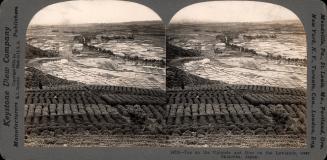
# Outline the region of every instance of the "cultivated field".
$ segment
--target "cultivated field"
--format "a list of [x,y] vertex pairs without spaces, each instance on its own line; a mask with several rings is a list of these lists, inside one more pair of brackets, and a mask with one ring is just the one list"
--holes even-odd
[[[167,125],[175,129],[175,135],[186,135],[196,137],[205,137],[204,142],[200,140],[194,143],[214,147],[304,147],[306,135],[306,59],[305,34],[299,23],[293,22],[281,22],[279,23],[246,23],[242,24],[236,23],[200,24],[171,24],[167,32],[167,89],[168,103],[167,110],[168,114]],[[265,137],[270,142],[264,142]],[[180,146],[189,146],[189,144],[183,144]],[[208,137],[216,137],[216,140]]]
[[[128,147],[132,146],[151,147],[269,147],[275,148],[288,147],[297,148],[306,146],[306,58],[304,30],[298,24],[291,22],[276,24],[176,24],[170,25],[167,31],[166,49],[164,47],[165,34],[161,25],[155,22],[145,22],[141,24],[92,24],[76,26],[56,26],[48,27],[36,26],[28,31],[28,39],[25,75],[26,80],[25,117],[25,146],[50,147],[54,146],[101,147]],[[163,53],[167,51],[167,58]]]
[[131,23],[115,24],[92,24],[65,26],[31,26],[27,32],[27,57],[26,62],[27,66],[40,70],[44,73],[60,78],[91,85],[103,84],[104,85],[127,86],[137,86],[141,88],[156,89],[165,89],[165,72],[164,33],[163,26],[158,22],[141,22],[138,24]]
[[25,127],[26,131],[25,146],[94,146],[113,145],[114,141],[110,142],[98,142],[103,139],[117,138],[116,146],[123,146],[128,144],[118,139],[124,139],[124,135],[155,135],[163,132],[162,126],[165,122],[166,111],[165,106],[166,101],[165,86],[165,71],[164,34],[163,26],[158,22],[138,22],[136,23],[106,24],[92,24],[64,26],[31,26],[27,32],[27,38],[25,78],[26,82],[25,113]]

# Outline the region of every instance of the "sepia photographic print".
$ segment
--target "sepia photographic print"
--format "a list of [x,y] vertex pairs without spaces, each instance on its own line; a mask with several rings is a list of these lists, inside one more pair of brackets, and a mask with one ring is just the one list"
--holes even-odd
[[168,101],[167,110],[168,114],[167,125],[171,127],[173,137],[176,141],[176,146],[191,147],[215,147],[264,148],[298,148],[306,146],[306,119],[307,108],[306,104],[307,76],[306,34],[302,23],[293,12],[281,6],[269,3],[245,1],[204,2],[191,5],[179,11],[172,19],[166,32],[167,38],[166,46],[167,54],[167,95]]
[[303,26],[297,16],[289,10],[277,5],[260,2],[206,2],[194,4],[179,11],[172,19],[166,30],[159,17],[150,9],[135,3],[120,1],[73,1],[53,4],[40,10],[33,18],[27,30],[26,38],[25,97],[25,146],[36,146],[47,147],[56,146],[91,147],[95,146],[106,147],[152,146],[161,147],[206,147],[277,148],[286,147],[299,148],[306,146],[306,91],[307,65],[306,38]]
[[325,51],[326,7],[321,0],[263,0],[259,1],[227,0],[206,1],[202,0],[60,0],[47,1],[39,0],[11,0],[0,3],[0,41],[1,59],[0,65],[2,69],[0,94],[2,105],[0,113],[0,159],[26,159],[33,160],[78,159],[82,160],[99,159],[145,160],[150,159],[162,160],[257,159],[273,160],[278,159],[326,159],[326,113],[326,96],[325,73],[327,72]]
[[137,3],[118,1],[96,1],[74,1],[57,3],[46,7],[41,10],[34,16],[29,25],[26,36],[25,99],[25,146],[34,147],[49,147],[53,146],[66,147],[94,147],[113,146],[117,147],[136,146],[147,146],[152,137],[162,132],[162,126],[165,122],[165,105],[166,101],[165,92],[166,86],[165,28],[158,15],[150,9]]

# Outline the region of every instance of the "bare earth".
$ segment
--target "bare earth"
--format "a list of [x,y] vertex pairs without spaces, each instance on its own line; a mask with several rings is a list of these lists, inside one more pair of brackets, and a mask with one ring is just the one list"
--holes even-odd
[[230,147],[245,148],[299,148],[305,147],[305,136],[295,136],[290,135],[282,136],[273,136],[263,135],[259,136],[253,135],[206,135],[206,137],[182,136],[153,135],[93,135],[76,134],[72,135],[68,135],[51,137],[47,136],[35,136],[28,138],[25,142],[25,146],[30,147],[63,147],[61,146],[70,147],[181,147],[210,148],[226,148]]

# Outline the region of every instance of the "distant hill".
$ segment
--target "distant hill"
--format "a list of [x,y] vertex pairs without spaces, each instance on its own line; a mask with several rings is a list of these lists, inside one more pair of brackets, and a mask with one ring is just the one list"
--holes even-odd
[[171,25],[178,24],[186,24],[184,25],[190,24],[207,25],[225,24],[290,24],[299,23],[300,25],[300,21],[298,20],[280,20],[278,21],[270,21],[254,22],[211,22],[195,21],[183,21],[170,23]]
[[28,27],[45,27],[43,26],[50,27],[57,27],[55,28],[60,27],[58,28],[63,27],[88,27],[98,25],[110,26],[111,25],[136,25],[140,24],[144,25],[157,24],[162,24],[163,26],[163,22],[161,21],[130,21],[132,22],[127,22],[111,23],[92,23],[76,24],[69,24],[65,25],[67,24],[57,25],[31,25]]

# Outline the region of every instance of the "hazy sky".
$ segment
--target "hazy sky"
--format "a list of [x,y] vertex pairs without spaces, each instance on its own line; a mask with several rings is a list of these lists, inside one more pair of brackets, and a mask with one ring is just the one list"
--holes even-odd
[[[135,3],[125,1],[105,0],[84,0],[82,1],[72,1],[57,3],[46,7],[39,11],[32,19],[30,24],[45,25],[68,24],[95,23],[111,23],[137,21],[160,20],[160,17],[153,11],[145,6]],[[204,2],[195,4],[188,6],[176,13],[171,22],[240,22],[255,22],[281,20],[298,20],[297,16],[291,11],[283,7],[269,3],[245,1],[215,1],[213,2]]]
[[191,5],[181,10],[172,18],[171,22],[195,22],[193,21],[200,22],[260,22],[264,21],[287,20],[298,20],[298,17],[291,11],[281,6],[268,3],[259,2],[243,1],[237,1],[239,2],[233,1],[228,2],[224,1],[217,2],[204,2],[196,4]]
[[122,22],[139,21],[156,20],[160,20],[160,17],[154,12],[150,9],[142,5],[135,3],[123,1],[105,0],[86,0],[82,1],[72,1],[57,3],[46,7],[39,11],[33,18],[29,24],[36,25],[46,25],[69,24],[96,23],[111,23]]

